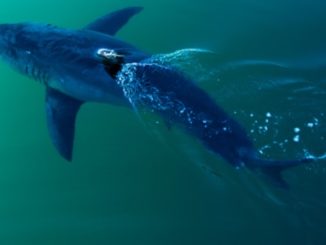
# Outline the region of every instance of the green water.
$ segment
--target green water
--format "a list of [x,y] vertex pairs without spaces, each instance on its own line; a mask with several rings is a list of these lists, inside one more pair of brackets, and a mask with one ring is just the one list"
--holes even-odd
[[[0,244],[81,244],[254,244],[325,244],[326,218],[326,168],[322,166],[323,161],[310,167],[301,167],[288,171],[285,175],[291,186],[290,190],[278,190],[254,174],[244,170],[237,171],[216,156],[209,153],[195,141],[174,128],[170,131],[163,126],[148,127],[129,109],[113,107],[108,105],[88,104],[83,107],[78,117],[74,161],[70,164],[60,158],[51,143],[47,131],[44,112],[44,87],[12,71],[8,66],[1,64],[0,117]],[[206,64],[211,68],[235,59],[283,59],[298,60],[305,66],[323,61],[326,37],[326,4],[322,1],[309,1],[205,0],[119,1],[97,0],[90,1],[60,0],[53,1],[13,0],[0,3],[0,22],[38,21],[71,28],[79,28],[101,15],[116,9],[132,5],[142,5],[146,9],[119,33],[119,37],[149,52],[168,52],[187,47],[197,47],[208,48],[217,52],[218,56]],[[295,157],[306,149],[315,154],[321,154],[326,150],[325,135],[325,79],[322,72],[314,74],[308,81],[322,94],[307,92],[292,94],[293,90],[303,88],[301,83],[289,83],[286,87],[276,83],[270,89],[261,83],[273,83],[273,74],[257,82],[261,70],[253,69],[255,76],[254,82],[250,80],[251,71],[229,71],[217,78],[215,74],[202,84],[225,108],[242,122],[248,130],[254,128],[250,113],[254,113],[255,119],[264,120],[266,112],[281,116],[280,122],[266,133],[252,133],[258,148],[276,140],[291,139],[285,152],[273,147],[265,154],[275,157]],[[300,127],[302,131],[300,144],[292,142],[294,127]],[[303,126],[315,118],[319,119],[319,126],[310,129]],[[293,100],[287,100],[289,94],[294,95]]]

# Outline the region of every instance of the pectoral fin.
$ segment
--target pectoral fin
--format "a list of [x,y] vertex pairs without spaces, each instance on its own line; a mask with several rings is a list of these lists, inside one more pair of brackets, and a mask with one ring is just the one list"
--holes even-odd
[[50,88],[47,88],[46,95],[46,111],[48,128],[51,139],[54,145],[62,157],[69,161],[72,161],[72,156],[74,139],[75,125],[76,116],[83,102],[63,94],[60,92]]
[[110,35],[114,35],[128,22],[130,18],[139,13],[143,8],[141,7],[128,7],[130,8],[125,8],[108,14],[96,20],[85,27],[85,29],[86,29]]

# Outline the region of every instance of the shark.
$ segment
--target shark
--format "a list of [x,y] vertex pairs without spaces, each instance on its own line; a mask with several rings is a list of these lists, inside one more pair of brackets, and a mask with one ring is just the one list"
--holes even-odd
[[76,118],[81,107],[84,103],[93,102],[130,107],[136,104],[143,106],[160,115],[167,122],[178,126],[199,140],[210,150],[220,156],[233,166],[237,168],[244,167],[262,172],[279,186],[286,187],[287,183],[282,176],[283,170],[305,163],[309,163],[314,160],[308,157],[292,160],[282,160],[264,159],[255,148],[244,127],[223,109],[216,102],[210,95],[184,74],[173,67],[162,63],[154,62],[151,55],[116,37],[116,33],[129,22],[131,18],[142,11],[143,7],[127,7],[110,13],[97,19],[80,29],[75,30],[62,28],[53,25],[28,22],[24,23],[0,24],[0,54],[3,59],[19,72],[39,82],[45,86],[45,101],[47,124],[50,137],[59,154],[68,161],[72,161]]

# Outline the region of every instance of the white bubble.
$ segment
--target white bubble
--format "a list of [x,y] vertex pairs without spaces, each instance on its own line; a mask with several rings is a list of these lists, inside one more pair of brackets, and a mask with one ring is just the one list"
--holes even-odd
[[297,133],[298,133],[302,130],[300,128],[296,127],[295,129],[294,127],[294,132]]
[[308,124],[307,122],[307,127],[312,128],[314,127],[314,123],[310,122]]
[[270,118],[271,116],[272,118],[272,114],[269,112],[267,112],[266,115],[266,117]]
[[299,135],[295,135],[293,138],[293,141],[297,143],[300,142],[300,136]]

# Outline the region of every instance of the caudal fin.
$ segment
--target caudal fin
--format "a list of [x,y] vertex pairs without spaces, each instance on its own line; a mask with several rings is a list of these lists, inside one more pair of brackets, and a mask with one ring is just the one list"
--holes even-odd
[[303,159],[293,160],[284,160],[286,161],[270,160],[256,159],[253,161],[254,167],[260,169],[262,173],[266,175],[271,182],[275,185],[279,187],[287,189],[289,186],[287,182],[285,180],[282,175],[282,172],[287,169],[290,168],[300,165],[314,162],[317,159],[313,158],[301,158]]

